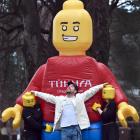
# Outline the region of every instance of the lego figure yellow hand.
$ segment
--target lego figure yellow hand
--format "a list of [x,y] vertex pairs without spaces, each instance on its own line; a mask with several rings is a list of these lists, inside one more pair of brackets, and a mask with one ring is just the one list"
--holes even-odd
[[17,104],[13,107],[10,107],[3,111],[2,114],[2,120],[3,122],[7,122],[10,118],[13,118],[14,119],[12,124],[13,128],[18,128],[20,126],[22,111],[23,107]]
[[46,127],[45,131],[48,132],[52,132],[53,131],[53,127],[51,125],[47,124],[46,123]]
[[127,116],[128,117],[132,117],[135,122],[138,122],[139,120],[139,116],[136,110],[133,106],[129,105],[125,102],[123,102],[119,104],[118,107],[118,117],[119,121],[123,127],[128,127],[128,125],[126,121]]
[[95,111],[97,111],[97,108],[101,108],[101,104],[99,104],[95,102],[92,106],[92,109]]

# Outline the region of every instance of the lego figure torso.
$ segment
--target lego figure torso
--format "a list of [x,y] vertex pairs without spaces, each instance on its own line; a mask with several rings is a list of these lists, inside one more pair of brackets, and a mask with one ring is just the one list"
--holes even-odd
[[[114,77],[111,73],[103,64],[99,63],[94,59],[90,57],[86,56],[58,56],[48,59],[48,60],[46,64],[42,65],[35,75],[34,76],[26,90],[26,91],[35,90],[50,93],[57,96],[61,95],[65,95],[64,91],[65,91],[67,85],[66,84],[68,80],[72,80],[77,83],[77,84],[79,88],[79,92],[83,92],[91,87],[100,83],[107,82],[111,83],[116,89],[117,94],[116,98],[116,102],[118,103],[122,101],[126,101],[126,97],[124,95],[122,91],[116,82]],[[97,94],[92,98],[88,101],[86,102],[86,106],[90,121],[92,122],[101,120],[100,119],[100,115],[92,110],[92,105],[95,101],[101,104],[102,104],[102,99],[100,91],[98,94]],[[53,122],[54,116],[54,105],[41,101],[41,107],[43,111],[43,119],[46,121]],[[17,101],[18,104],[22,104],[20,96]]]

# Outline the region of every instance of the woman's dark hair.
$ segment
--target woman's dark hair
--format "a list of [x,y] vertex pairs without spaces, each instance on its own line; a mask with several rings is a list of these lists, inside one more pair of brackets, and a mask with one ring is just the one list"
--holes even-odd
[[68,81],[67,85],[68,83],[68,86],[72,84],[75,88],[75,89],[78,93],[78,87],[74,82],[70,81]]

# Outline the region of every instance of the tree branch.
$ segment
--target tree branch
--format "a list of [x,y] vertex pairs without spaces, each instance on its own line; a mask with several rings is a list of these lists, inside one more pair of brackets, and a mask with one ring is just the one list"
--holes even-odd
[[6,51],[7,52],[12,51],[18,48],[22,48],[24,46],[22,45],[14,45],[16,46],[11,46],[0,48],[0,53],[2,51]]
[[50,2],[51,1],[47,2],[43,0],[41,0],[42,4],[47,7],[50,11],[52,13],[54,13],[54,9],[55,5],[52,1]]
[[45,34],[49,34],[51,32],[48,30],[43,29],[45,28],[41,28],[41,33]]
[[112,0],[111,3],[109,11],[109,13],[113,13],[111,12],[116,8],[119,1],[120,0]]
[[1,14],[0,19],[2,18],[5,18],[6,16],[13,15],[17,15],[17,12],[21,3],[21,0],[19,0],[16,7],[15,8],[13,12],[7,12],[9,13],[5,12],[7,13],[4,12],[0,12],[0,16]]
[[20,25],[18,25],[10,29],[7,29],[1,26],[0,25],[0,29],[7,33],[8,34],[9,34],[15,30],[18,29],[22,29],[23,31],[24,28],[22,24]]
[[132,2],[130,1],[126,1],[122,3],[116,6],[119,7],[122,5],[126,4],[127,3],[132,4]]
[[14,12],[10,12],[12,13],[0,13],[1,17],[0,15],[0,19],[3,18],[4,18],[10,15],[16,15],[16,13]]

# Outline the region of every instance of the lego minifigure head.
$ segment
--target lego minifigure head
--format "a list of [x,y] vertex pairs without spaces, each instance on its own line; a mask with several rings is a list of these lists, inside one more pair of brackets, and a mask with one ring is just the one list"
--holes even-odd
[[112,85],[107,85],[103,88],[102,93],[102,98],[106,100],[111,100],[115,98],[115,87],[114,89]]
[[27,92],[22,96],[23,106],[26,107],[34,107],[34,106],[36,103],[35,97],[31,92]]
[[84,8],[83,2],[82,2],[79,0],[66,0],[63,5],[63,9],[56,15],[53,21],[53,43],[55,47],[59,52],[60,55],[85,55],[85,51],[91,46],[92,42],[92,31],[93,33],[92,24],[92,20],[89,14]]

